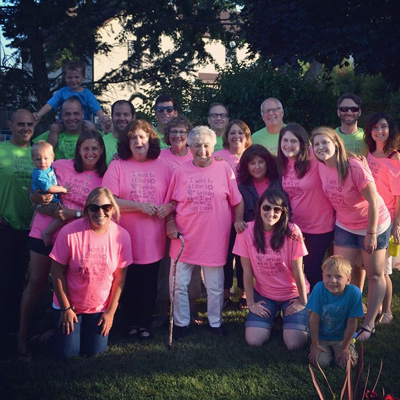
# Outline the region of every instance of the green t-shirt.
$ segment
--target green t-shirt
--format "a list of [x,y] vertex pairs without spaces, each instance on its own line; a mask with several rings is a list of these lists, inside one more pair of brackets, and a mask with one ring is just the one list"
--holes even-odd
[[277,134],[273,134],[268,131],[267,132],[266,126],[258,131],[254,132],[252,136],[252,140],[253,144],[258,144],[262,145],[268,149],[272,154],[277,155],[279,136],[279,131]]
[[164,135],[159,132],[157,128],[158,127],[154,127],[154,129],[156,132],[158,136],[160,143],[160,148],[163,149],[169,148],[170,146],[165,143],[164,140]]
[[9,141],[0,142],[0,214],[11,226],[14,230],[29,230],[33,212],[32,205],[29,198],[28,188],[31,186],[31,177],[34,167],[31,156],[31,147],[23,148],[16,146]]
[[106,159],[107,167],[113,159],[113,155],[117,153],[117,149],[118,139],[114,137],[113,133],[111,131],[110,133],[104,136],[103,137],[105,147],[106,155]]
[[222,134],[221,136],[217,136],[217,142],[214,149],[214,152],[219,151],[223,149],[224,149],[223,144],[223,139]]
[[[61,159],[73,159],[75,154],[75,150],[77,141],[79,137],[79,134],[69,134],[64,131],[59,133],[58,138],[58,143],[54,151],[56,160]],[[47,141],[49,133],[49,131],[43,133],[36,137],[33,141],[35,143],[40,140],[44,140]]]
[[364,140],[364,132],[362,128],[358,128],[357,132],[350,134],[345,134],[341,132],[339,127],[335,129],[335,130],[342,139],[344,143],[346,150],[358,155],[367,156],[368,152],[368,147]]

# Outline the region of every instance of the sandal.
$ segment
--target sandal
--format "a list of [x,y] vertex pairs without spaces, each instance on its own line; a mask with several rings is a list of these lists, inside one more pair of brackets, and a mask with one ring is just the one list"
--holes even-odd
[[149,340],[153,338],[153,334],[152,333],[149,329],[145,328],[139,328],[138,335],[139,339],[145,341]]
[[128,328],[127,337],[130,338],[136,338],[139,334],[139,327],[135,326],[131,326]]
[[389,324],[392,322],[393,318],[393,314],[390,312],[384,312],[380,314],[378,314],[377,320],[377,324]]
[[191,313],[190,323],[193,325],[198,326],[204,325],[205,323],[205,322],[204,318],[200,317],[197,313]]
[[248,308],[247,303],[247,299],[243,297],[239,299],[239,306],[238,304],[239,310],[249,309]]
[[361,341],[366,341],[370,339],[375,333],[376,330],[375,327],[369,329],[361,326],[361,327],[357,330],[355,339]]
[[223,301],[223,310],[227,308],[232,305],[232,302],[230,298],[229,297],[225,297]]

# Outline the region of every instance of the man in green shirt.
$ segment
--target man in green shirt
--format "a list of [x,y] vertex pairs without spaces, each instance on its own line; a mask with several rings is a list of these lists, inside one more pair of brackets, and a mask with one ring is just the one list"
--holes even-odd
[[221,103],[212,103],[209,108],[208,113],[208,123],[211,129],[216,133],[217,139],[217,143],[214,149],[215,152],[223,149],[223,142],[222,138],[226,128],[229,122],[229,112],[227,108]]
[[31,112],[23,109],[19,109],[12,113],[9,123],[9,127],[11,131],[11,139],[0,143],[0,316],[0,342],[4,344],[2,340],[6,335],[17,331],[19,316],[19,308],[23,287],[24,279],[29,263],[29,252],[27,248],[28,236],[33,212],[31,203],[29,198],[28,189],[31,183],[31,176],[34,166],[32,161],[30,143],[34,130],[34,118]]
[[111,108],[112,122],[112,131],[103,137],[106,153],[106,160],[108,166],[117,152],[118,137],[132,121],[136,119],[135,109],[132,103],[126,100],[119,100],[114,102]]
[[[75,97],[72,97],[64,101],[61,110],[61,117],[65,127],[65,131],[63,131],[58,134],[58,142],[54,149],[55,155],[55,159],[70,159],[74,158],[76,144],[80,134],[82,131],[84,116],[83,110],[79,99]],[[40,140],[44,140],[47,141],[49,133],[48,131],[36,137],[33,141],[36,142]]]
[[177,106],[175,100],[171,96],[166,94],[161,94],[163,95],[158,96],[155,102],[155,113],[157,121],[157,125],[155,129],[158,134],[160,141],[160,146],[162,150],[169,147],[163,140],[164,130],[167,123],[174,117],[178,115]]
[[253,144],[258,144],[262,145],[268,149],[272,154],[277,155],[278,143],[279,137],[279,133],[281,129],[284,125],[283,121],[284,111],[282,104],[278,99],[274,98],[267,98],[261,105],[261,116],[266,126],[253,134],[252,137]]
[[363,129],[358,127],[358,119],[360,118],[361,114],[362,101],[360,97],[352,93],[345,93],[340,96],[337,102],[337,114],[341,121],[341,126],[335,130],[342,139],[347,150],[352,152],[358,155],[362,155],[366,156],[368,152],[368,148],[364,140],[364,133]]

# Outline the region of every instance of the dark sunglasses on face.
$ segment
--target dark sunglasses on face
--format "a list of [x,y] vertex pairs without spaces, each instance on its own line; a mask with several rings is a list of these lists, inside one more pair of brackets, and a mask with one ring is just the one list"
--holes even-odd
[[174,107],[172,106],[158,106],[157,105],[156,110],[158,113],[163,113],[165,109],[166,112],[167,111],[168,114],[172,113],[174,111]]
[[103,211],[108,213],[109,212],[112,210],[113,206],[112,204],[96,205],[98,204],[90,204],[88,207],[89,211],[90,211],[93,213],[97,213],[100,209],[100,207]]
[[278,206],[271,207],[270,205],[263,205],[262,208],[263,211],[268,212],[272,210],[275,212],[273,213],[277,213],[277,214],[282,212],[282,208]]
[[359,112],[360,108],[358,107],[339,107],[339,111],[342,112],[348,112],[349,110],[354,113]]

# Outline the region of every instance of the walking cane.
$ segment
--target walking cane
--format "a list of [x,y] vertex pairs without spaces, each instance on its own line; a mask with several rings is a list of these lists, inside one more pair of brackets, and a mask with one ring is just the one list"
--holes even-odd
[[173,334],[173,326],[174,322],[173,317],[174,307],[175,289],[176,271],[176,267],[184,248],[184,240],[182,235],[179,231],[177,235],[181,242],[181,247],[179,252],[173,264],[172,269],[171,295],[170,306],[169,327],[169,332],[168,349],[172,348]]

